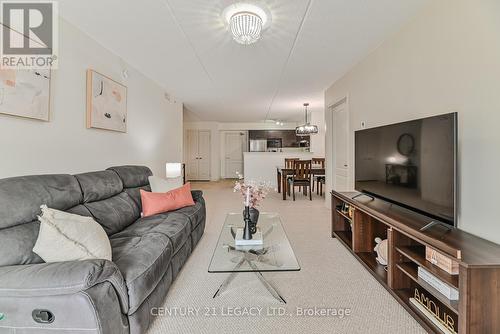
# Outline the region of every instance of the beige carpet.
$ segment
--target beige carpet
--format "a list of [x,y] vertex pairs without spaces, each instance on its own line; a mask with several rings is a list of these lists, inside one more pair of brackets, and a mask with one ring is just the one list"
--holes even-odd
[[[149,334],[164,333],[426,333],[417,323],[337,240],[330,237],[330,211],[325,208],[323,198],[315,196],[311,202],[299,193],[296,203],[290,200],[282,201],[280,194],[273,193],[264,201],[261,211],[274,211],[281,214],[286,232],[302,268],[300,272],[264,273],[287,301],[286,305],[278,303],[261,284],[254,273],[240,273],[224,293],[215,299],[211,297],[228,274],[210,274],[207,270],[226,213],[242,211],[242,201],[232,190],[232,182],[194,183],[194,188],[203,190],[207,205],[207,222],[205,234],[171,287],[162,310],[150,330]],[[313,308],[350,309],[350,316],[299,316],[296,309]],[[329,310],[330,315],[336,310]]]

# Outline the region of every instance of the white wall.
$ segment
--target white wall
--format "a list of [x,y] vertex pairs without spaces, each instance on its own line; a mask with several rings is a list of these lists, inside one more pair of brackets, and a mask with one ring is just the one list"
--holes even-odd
[[324,109],[316,111],[311,113],[311,124],[317,125],[319,130],[318,134],[311,136],[311,152],[313,152],[315,157],[324,157],[325,153],[325,134],[326,130],[325,121],[325,116]]
[[[500,244],[500,223],[497,216],[500,184],[499,172],[500,160],[500,41],[500,2],[493,0],[441,0],[433,2],[404,27],[328,89],[325,94],[325,106],[329,106],[348,94],[350,117],[350,166],[353,166],[353,133],[363,121],[370,127],[455,111],[459,112],[459,227],[465,230]],[[327,162],[332,160],[331,114],[326,112],[326,122],[328,126],[326,144]],[[332,175],[331,164],[327,163],[328,175]]]
[[[59,69],[52,71],[51,90],[51,109],[50,122],[45,122],[0,115],[0,178],[19,175],[49,173],[75,173],[103,169],[113,165],[130,164],[148,165],[158,175],[165,175],[165,161],[182,161],[182,128],[183,116],[181,103],[170,103],[164,97],[164,92],[160,86],[140,73],[68,22],[60,20],[60,58]],[[122,133],[93,129],[86,129],[86,71],[90,67],[128,86],[128,133]],[[122,79],[121,72],[126,68],[130,74],[127,80]]]

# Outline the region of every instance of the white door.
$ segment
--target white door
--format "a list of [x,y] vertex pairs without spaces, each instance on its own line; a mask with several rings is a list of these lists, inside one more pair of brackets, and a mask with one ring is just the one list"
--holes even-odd
[[345,102],[335,106],[331,109],[332,113],[333,125],[332,127],[333,131],[333,143],[334,153],[333,151],[334,168],[333,189],[337,191],[346,191],[350,190],[349,183],[349,163],[348,165],[349,157],[349,117]]
[[198,134],[198,165],[199,163],[198,170],[198,180],[210,180],[210,160],[211,144],[211,140],[210,131],[200,130]]
[[186,157],[187,161],[186,162],[186,178],[189,180],[197,180],[198,178],[199,161],[198,150],[198,130],[187,130],[187,141],[186,146],[187,152]]
[[210,180],[210,149],[211,145],[210,130],[187,130],[186,157],[187,161],[186,170],[186,178],[189,180]]
[[246,132],[224,132],[224,161],[225,167],[224,178],[237,178],[237,173],[244,174],[243,165],[243,152],[245,151],[246,141]]

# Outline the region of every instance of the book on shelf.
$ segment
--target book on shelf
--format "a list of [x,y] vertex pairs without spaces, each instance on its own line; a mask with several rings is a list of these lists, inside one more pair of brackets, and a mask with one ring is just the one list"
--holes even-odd
[[435,250],[430,247],[426,246],[426,250],[425,254],[426,256],[426,260],[452,275],[459,275],[459,266],[458,262],[442,254]]
[[420,313],[428,319],[445,334],[457,334],[453,329],[453,331],[442,323],[443,322],[439,319],[415,298],[409,298],[410,303],[416,307]]
[[440,293],[450,300],[454,301],[459,299],[459,291],[455,288],[451,286],[432,274],[427,270],[419,265],[418,270],[418,277],[425,281],[427,283],[434,288]]

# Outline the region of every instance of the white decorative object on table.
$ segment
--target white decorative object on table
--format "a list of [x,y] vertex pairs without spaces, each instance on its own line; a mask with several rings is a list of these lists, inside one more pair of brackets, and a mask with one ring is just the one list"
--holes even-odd
[[257,228],[257,232],[252,235],[252,239],[243,239],[243,232],[244,234],[243,228],[238,228],[236,232],[235,241],[235,246],[246,246],[263,245],[263,239],[262,232],[258,229]]
[[246,190],[246,197],[245,206],[250,206],[250,188],[249,186]]

